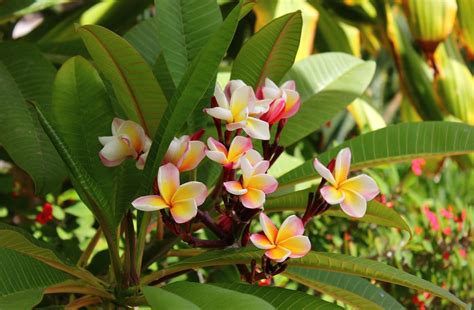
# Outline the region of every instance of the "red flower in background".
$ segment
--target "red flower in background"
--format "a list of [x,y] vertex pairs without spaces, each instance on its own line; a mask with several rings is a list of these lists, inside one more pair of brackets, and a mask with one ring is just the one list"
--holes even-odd
[[44,203],[42,209],[42,211],[36,215],[36,217],[35,221],[41,224],[42,225],[44,225],[53,220],[53,216],[52,212],[53,210],[53,206],[49,203]]
[[431,225],[431,227],[434,231],[438,231],[440,228],[439,220],[438,219],[435,213],[434,213],[430,211],[428,206],[424,206],[423,209],[423,211],[425,215],[428,219]]
[[411,170],[412,168],[412,170],[415,175],[420,176],[422,175],[422,170],[425,165],[426,165],[426,161],[422,158],[420,158],[412,160]]

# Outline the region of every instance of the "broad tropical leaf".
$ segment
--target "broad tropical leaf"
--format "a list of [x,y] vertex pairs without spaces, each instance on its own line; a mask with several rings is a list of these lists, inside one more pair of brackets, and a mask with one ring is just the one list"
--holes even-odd
[[162,288],[156,287],[146,286],[142,289],[146,299],[148,303],[152,309],[169,310],[180,309],[199,310],[200,308],[196,305],[190,301],[178,295],[168,291]]
[[51,97],[51,85],[54,79],[55,70],[51,63],[44,59],[38,50],[32,45],[24,43],[9,43],[0,43],[0,143],[7,151],[15,163],[32,177],[35,185],[35,189],[38,194],[45,194],[57,190],[66,175],[66,170],[59,156],[38,122],[36,114],[30,105],[25,101],[34,101],[46,111],[50,111]]
[[287,146],[296,142],[320,128],[326,122],[330,120],[338,113],[344,110],[344,108],[363,93],[369,84],[375,71],[375,64],[371,61],[363,61],[355,57],[342,53],[333,52],[335,53],[325,53],[311,56],[296,63],[283,79],[288,80],[295,80],[297,89],[300,94],[302,104],[299,112],[293,117],[289,119],[281,139],[281,144]]
[[16,0],[14,1],[8,1],[2,2],[2,5],[0,7],[0,24],[7,20],[11,18],[17,18],[27,14],[36,12],[42,10],[51,6],[59,4],[69,0]]
[[38,288],[26,289],[21,289],[17,292],[4,295],[0,295],[0,309],[32,309],[39,303],[40,303],[43,298],[43,288],[42,287]]
[[261,85],[267,77],[278,84],[282,78],[291,67],[294,61],[298,48],[300,40],[302,24],[301,12],[295,12],[283,16],[276,19],[268,24],[248,40],[240,51],[233,64],[231,79],[240,79],[249,85],[255,88]]
[[283,275],[310,288],[331,296],[336,299],[354,307],[360,309],[406,309],[401,305],[392,297],[384,291],[366,280],[355,276],[339,273],[321,270],[312,269],[308,269],[300,267],[289,267]]
[[[339,206],[331,206],[323,215],[342,217],[352,220],[363,222],[372,223],[384,226],[398,228],[407,231],[411,236],[412,232],[410,227],[406,221],[394,210],[383,205],[378,202],[373,200],[368,203],[367,211],[364,217],[360,218],[352,218],[342,211]],[[272,197],[270,195],[265,204],[265,212],[281,212],[285,211],[300,212],[304,212],[306,208],[308,196],[309,193],[315,191],[313,189],[296,192],[280,196]]]
[[[373,260],[334,253],[310,252],[305,257],[297,259],[290,259],[287,264],[290,266],[344,273],[373,279],[396,284],[431,293],[436,296],[444,298],[454,303],[463,308],[467,308],[467,305],[449,292],[427,281],[405,272],[401,270]],[[234,264],[248,264],[253,260],[259,261],[263,254],[263,250],[257,250],[253,248],[242,248],[240,249],[231,249],[211,251],[193,257],[144,277],[142,281],[145,284],[177,272],[199,268],[213,266],[220,266]]]
[[[408,160],[421,157],[426,158],[438,156],[450,156],[474,152],[474,127],[460,123],[438,122],[422,122],[418,123],[405,123],[389,126],[385,128],[359,136],[344,143],[336,148],[317,156],[319,160],[326,164],[337,155],[338,151],[344,147],[350,147],[352,154],[351,170],[358,170],[369,167]],[[319,178],[313,167],[313,160],[309,160],[297,168],[280,177],[279,182],[281,188],[293,185],[302,182]]]
[[169,104],[166,112],[167,118],[163,119],[153,139],[153,143],[149,153],[148,158],[154,160],[148,160],[145,169],[145,176],[142,182],[142,194],[148,193],[151,188],[153,181],[163,157],[170,143],[173,138],[185,123],[188,117],[196,107],[199,101],[205,94],[216,75],[220,61],[222,60],[235,32],[241,7],[237,6],[228,16],[198,55],[192,66],[188,70]]
[[124,37],[127,41],[131,43],[135,49],[139,52],[149,65],[152,66],[156,61],[161,50],[159,40],[157,40],[158,32],[158,21],[156,17],[152,17],[145,20],[138,24],[125,34]]
[[245,309],[276,309],[271,304],[262,299],[250,294],[245,294],[237,291],[219,287],[213,285],[188,282],[176,282],[163,287],[163,289],[175,294],[193,303],[200,309],[232,309],[236,310]]
[[157,25],[157,38],[160,43],[163,53],[165,61],[173,79],[175,85],[179,85],[180,81],[190,65],[206,42],[211,38],[213,34],[218,28],[222,20],[219,8],[216,1],[210,0],[155,0]]
[[212,283],[212,285],[218,286],[227,289],[247,294],[256,296],[268,302],[277,309],[285,310],[288,309],[313,309],[317,310],[322,309],[338,309],[338,306],[327,302],[314,296],[306,294],[302,292],[276,287],[263,287],[254,285],[250,285],[238,283]]
[[99,69],[112,84],[117,98],[121,106],[128,118],[141,124],[145,130],[149,135],[153,135],[162,117],[167,105],[167,101],[161,88],[155,78],[151,69],[141,55],[124,39],[107,29],[96,25],[87,25],[82,27],[78,30],[88,50]]

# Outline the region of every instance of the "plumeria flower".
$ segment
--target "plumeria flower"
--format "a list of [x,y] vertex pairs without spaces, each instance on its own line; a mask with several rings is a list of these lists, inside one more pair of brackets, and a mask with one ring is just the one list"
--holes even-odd
[[239,82],[231,81],[228,92],[232,92],[230,97],[224,93],[218,84],[216,84],[214,95],[218,106],[216,107],[205,109],[205,112],[214,118],[226,121],[226,130],[231,131],[239,129],[243,129],[250,137],[262,140],[270,140],[270,135],[269,126],[267,122],[261,120],[257,118],[267,111],[271,100],[257,100],[251,87]]
[[240,167],[240,160],[243,155],[252,148],[252,142],[250,138],[240,136],[236,136],[233,140],[230,145],[229,150],[223,144],[211,137],[209,138],[207,142],[209,150],[206,150],[207,157],[216,162],[228,168],[232,169],[236,169]]
[[266,77],[264,86],[257,91],[257,97],[265,99],[273,99],[268,111],[260,118],[270,124],[274,124],[283,119],[287,119],[295,115],[298,111],[300,107],[300,98],[299,94],[296,90],[295,82],[292,80],[285,82],[280,88],[274,82],[267,78]]
[[129,120],[123,120],[115,117],[112,123],[112,136],[99,137],[100,143],[104,146],[99,153],[100,158],[103,164],[108,167],[112,167],[120,165],[126,158],[133,158],[137,160],[137,168],[143,169],[147,154],[151,145],[151,140],[146,135],[142,127],[138,124]]
[[249,157],[245,156],[241,158],[242,181],[229,181],[224,183],[226,190],[230,193],[238,196],[243,206],[250,209],[254,209],[261,208],[265,201],[266,195],[274,192],[278,186],[278,183],[274,177],[265,173],[269,166],[269,161],[259,161],[254,164],[250,161],[256,152],[251,149]]
[[335,165],[334,174],[316,159],[314,161],[314,166],[316,170],[329,184],[321,188],[321,194],[327,203],[332,205],[339,204],[344,212],[350,216],[359,218],[364,216],[367,208],[367,201],[369,201],[379,194],[379,188],[373,179],[366,174],[362,174],[348,179],[348,175],[350,170],[351,152],[349,148],[344,148],[337,154]]
[[181,172],[192,170],[200,163],[205,156],[206,147],[204,143],[200,141],[196,140],[192,140],[188,135],[181,136],[183,137],[173,139],[164,157],[163,164],[171,163],[175,165],[179,170]]
[[207,189],[205,185],[199,182],[193,181],[180,185],[179,170],[173,164],[169,163],[159,168],[157,180],[160,195],[151,195],[140,197],[133,201],[132,204],[136,209],[143,211],[154,211],[168,208],[174,220],[178,223],[183,223],[187,222],[196,216],[197,212],[197,207],[203,204],[207,196]]
[[307,236],[303,236],[304,230],[304,226],[301,219],[294,215],[287,218],[282,224],[278,230],[269,218],[264,213],[260,213],[260,223],[263,230],[263,234],[252,234],[250,237],[251,242],[258,248],[266,250],[265,255],[269,258],[277,262],[282,262],[289,258],[299,258],[305,256],[311,249],[311,244],[309,239]]

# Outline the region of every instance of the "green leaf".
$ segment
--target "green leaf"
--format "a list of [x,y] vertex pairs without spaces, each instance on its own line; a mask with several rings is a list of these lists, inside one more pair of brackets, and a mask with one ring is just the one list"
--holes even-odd
[[151,67],[156,61],[161,50],[159,40],[157,40],[158,34],[158,20],[156,17],[152,17],[145,20],[141,22],[134,27],[124,35],[124,38],[133,45],[134,48],[140,53]]
[[[316,158],[325,164],[337,155],[338,151],[344,147],[350,147],[352,154],[351,170],[358,170],[379,165],[400,162],[422,157],[423,158],[458,155],[474,152],[474,127],[465,124],[436,121],[432,122],[406,123],[394,125],[362,135],[347,141],[338,147],[324,153]],[[279,178],[280,189],[299,183],[319,178],[313,167],[313,160],[310,160]]]
[[16,0],[14,1],[2,1],[0,8],[0,23],[11,18],[20,17],[27,14],[36,12],[47,8],[51,6],[60,4],[69,0]]
[[327,121],[331,120],[336,114],[344,110],[349,104],[363,93],[371,81],[375,70],[375,63],[371,61],[363,61],[347,54],[335,52],[314,55],[297,62],[285,77],[285,80],[295,80],[297,89],[300,94],[302,104],[299,112],[293,117],[288,120],[280,141],[282,145],[287,146],[296,142],[317,130]]
[[182,78],[188,68],[206,42],[210,39],[221,23],[222,19],[219,8],[216,1],[212,0],[155,0],[156,9],[157,13],[156,18],[158,22],[157,35],[158,40],[162,48],[165,61],[173,79],[175,85],[179,85]]
[[238,54],[233,64],[231,79],[240,79],[249,85],[255,88],[261,85],[267,77],[278,84],[285,74],[292,66],[299,46],[302,26],[302,19],[301,12],[298,12],[287,14],[276,19],[269,23],[247,41]]
[[178,295],[161,288],[157,287],[146,286],[142,289],[146,299],[148,303],[152,309],[161,310],[199,310],[200,308],[196,305],[190,301]]
[[[133,176],[142,173],[137,171],[134,163],[125,163],[117,168],[109,168],[104,166],[99,158],[98,153],[102,147],[98,140],[98,136],[111,136],[111,125],[114,115],[112,107],[109,101],[106,89],[98,73],[91,64],[79,56],[70,59],[61,67],[54,82],[53,103],[53,111],[55,130],[74,157],[82,167],[87,167],[91,177],[107,198],[110,203],[105,206],[104,214],[108,214],[115,225],[119,223],[128,208],[133,197],[129,197],[135,194],[138,182],[131,182]],[[122,185],[127,182],[127,186]]]
[[80,28],[78,31],[82,38],[97,67],[112,84],[117,98],[121,107],[129,119],[137,122],[143,126],[148,135],[153,135],[155,132],[166,108],[167,102],[162,90],[155,78],[151,69],[141,55],[124,39],[107,29],[96,25],[87,25]]
[[22,290],[18,292],[0,296],[0,309],[33,309],[36,305],[40,303],[43,298],[43,288],[34,288],[30,289]]
[[59,156],[41,127],[34,111],[25,101],[31,100],[36,102],[48,112],[51,104],[51,87],[55,74],[55,70],[51,63],[44,59],[38,50],[32,45],[24,43],[9,43],[0,43],[0,111],[0,143],[6,150],[16,164],[30,175],[34,181],[36,194],[45,194],[57,190],[66,176],[65,169]]
[[[87,270],[77,267],[57,254],[45,244],[36,240],[30,235],[18,228],[1,223],[0,224],[0,251],[9,251],[18,255],[27,257],[61,271],[67,273],[94,285],[95,285],[100,281],[87,271]],[[21,264],[16,265],[21,267]]]
[[198,309],[231,309],[235,310],[246,309],[275,309],[274,307],[265,301],[259,298],[249,294],[245,294],[232,290],[219,287],[212,285],[187,282],[175,282],[162,288],[190,301],[198,307]]
[[[368,202],[367,211],[364,217],[360,218],[354,218],[349,216],[340,209],[340,206],[332,206],[323,214],[326,215],[346,218],[348,219],[361,222],[372,223],[379,225],[398,228],[407,231],[412,238],[412,232],[410,227],[406,221],[394,210],[383,205],[376,201],[373,200]],[[265,212],[281,212],[285,211],[300,212],[304,212],[306,208],[308,196],[309,193],[314,191],[314,189],[299,191],[285,195],[274,197],[269,197],[265,204]]]
[[[305,257],[297,259],[291,259],[287,262],[289,266],[299,267],[337,272],[369,278],[404,286],[410,288],[431,293],[436,296],[444,298],[454,303],[463,308],[467,309],[467,305],[449,292],[427,281],[410,274],[406,273],[402,270],[390,266],[373,260],[334,253],[310,252]],[[182,271],[212,266],[220,266],[232,264],[248,264],[253,260],[259,261],[264,252],[253,248],[248,247],[246,248],[219,250],[206,252],[183,261],[144,277],[142,282],[146,284],[170,274]]]
[[307,269],[299,267],[290,267],[284,273],[285,276],[293,280],[325,294],[329,295],[338,300],[359,309],[406,309],[392,297],[384,291],[366,280],[355,276],[339,273],[313,269]]
[[147,194],[150,190],[163,157],[168,148],[169,144],[173,138],[185,123],[188,117],[196,107],[200,100],[205,94],[211,83],[215,78],[221,59],[222,60],[235,32],[240,12],[240,6],[237,6],[228,16],[208,42],[203,48],[191,67],[187,71],[176,92],[169,104],[166,113],[167,117],[162,120],[158,129],[153,139],[153,143],[149,153],[148,158],[154,160],[147,160],[145,171],[145,175],[143,179],[141,189],[141,194]]
[[262,287],[254,285],[249,285],[238,283],[214,283],[213,285],[247,294],[256,296],[268,302],[277,309],[285,310],[288,309],[295,309],[293,310],[302,309],[339,309],[340,307],[334,304],[325,301],[314,296],[303,293],[303,292],[286,289],[278,287]]

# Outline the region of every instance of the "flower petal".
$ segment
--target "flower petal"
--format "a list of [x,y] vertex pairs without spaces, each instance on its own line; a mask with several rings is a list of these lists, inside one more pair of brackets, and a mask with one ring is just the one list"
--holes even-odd
[[122,122],[116,133],[121,136],[121,135],[125,136],[129,140],[130,144],[136,153],[141,153],[145,144],[146,136],[144,131],[142,127],[138,124],[132,121],[128,120]]
[[296,84],[294,80],[289,80],[287,81],[283,84],[281,85],[281,89],[286,90],[284,91],[291,90],[295,91],[296,89]]
[[254,209],[261,208],[265,202],[265,193],[262,191],[257,189],[249,188],[245,194],[239,197],[241,201],[243,206],[250,209]]
[[244,85],[236,89],[232,93],[230,104],[230,108],[233,118],[237,121],[241,121],[245,114],[246,115],[250,97],[253,90],[248,86]]
[[235,130],[244,128],[246,126],[246,122],[245,120],[243,121],[235,122],[226,124],[226,129],[229,131],[233,131]]
[[205,151],[206,156],[213,161],[223,165],[229,164],[228,163],[227,159],[224,153],[217,151]]
[[225,95],[229,98],[231,97],[234,91],[243,86],[247,86],[246,85],[242,80],[230,80],[227,84],[224,91]]
[[215,151],[224,153],[227,157],[227,149],[224,144],[223,144],[217,140],[212,137],[209,137],[207,141],[207,144],[210,151]]
[[187,151],[185,152],[183,160],[179,167],[180,172],[189,171],[195,169],[205,156],[205,153],[206,147],[204,143],[196,140],[197,141],[191,141],[189,142]]
[[137,169],[142,170],[143,170],[146,163],[147,155],[148,157],[148,152],[141,154],[138,159],[136,163],[136,165]]
[[296,91],[289,90],[285,90],[287,97],[285,108],[285,112],[283,118],[287,119],[295,115],[298,111],[300,107],[301,103],[299,95]]
[[321,163],[318,159],[314,159],[314,160],[313,164],[315,169],[321,176],[323,178],[329,182],[330,183],[334,185],[336,184],[334,177],[329,169]]
[[248,160],[251,165],[251,166],[255,166],[258,163],[264,160],[263,159],[263,158],[258,151],[252,149],[247,152],[244,157]]
[[291,251],[282,247],[277,246],[277,247],[274,248],[266,251],[265,254],[267,257],[277,262],[282,262],[286,260],[291,254]]
[[159,168],[157,181],[161,196],[168,204],[171,204],[172,198],[179,187],[180,183],[179,176],[179,170],[173,164],[169,163],[164,165]]
[[104,146],[108,143],[112,142],[112,141],[118,137],[115,136],[103,136],[98,138],[100,143]]
[[236,136],[233,140],[229,148],[228,156],[227,157],[229,161],[229,162],[233,162],[235,163],[243,154],[251,149],[252,149],[252,142],[250,138],[240,136]]
[[122,124],[125,121],[119,118],[114,118],[112,122],[112,134],[115,135],[116,135],[117,132],[119,128]]
[[187,222],[196,216],[197,212],[197,205],[195,200],[194,199],[190,199],[190,200],[179,201],[179,202],[173,204],[170,210],[172,216],[175,221],[179,224]]
[[274,244],[278,233],[277,229],[271,220],[267,215],[262,212],[261,212],[259,216],[259,221],[263,231],[265,235],[268,239],[270,243]]
[[184,200],[189,200],[191,199],[195,200],[198,206],[202,204],[205,200],[207,196],[207,189],[205,185],[201,182],[191,181],[179,186],[172,198],[172,204],[174,204]]
[[265,85],[262,90],[264,97],[264,98],[273,99],[277,98],[281,96],[281,91],[279,87],[271,80],[267,78],[265,80]]
[[231,111],[227,109],[220,107],[216,107],[214,108],[208,108],[204,109],[205,112],[214,118],[224,120],[228,122],[232,122],[233,121],[233,117]]
[[131,203],[133,206],[135,208],[142,211],[154,211],[166,208],[169,208],[168,204],[159,196],[157,195],[149,195],[147,196],[143,196],[136,199]]
[[246,125],[243,129],[250,137],[261,140],[269,140],[270,138],[269,124],[266,122],[262,120],[251,117],[249,117],[248,116]]
[[226,109],[226,110],[229,109],[229,104],[226,97],[219,84],[216,83],[215,89],[214,92],[214,96],[219,107]]
[[264,99],[260,100],[256,100],[252,110],[250,111],[250,115],[259,117],[260,116],[268,111],[273,100],[271,99]]
[[340,183],[340,188],[344,190],[345,189],[351,190],[358,193],[364,197],[366,201],[372,200],[376,196],[378,195],[380,191],[375,181],[369,176],[365,174],[360,175],[356,176],[347,180],[341,184]]
[[260,190],[267,194],[273,193],[277,188],[278,187],[278,183],[276,179],[274,177],[267,174],[259,174],[257,175],[253,175],[248,182],[248,187]]
[[341,204],[341,209],[348,215],[353,217],[360,218],[364,216],[366,212],[367,205],[366,201],[363,196],[353,191],[345,189],[347,190],[343,190],[345,197]]
[[108,167],[113,167],[118,165],[122,162],[128,157],[133,155],[133,151],[123,140],[118,137],[114,137],[110,142],[105,145],[99,153],[100,158],[103,164]]
[[278,246],[280,246],[291,251],[291,255],[288,257],[293,258],[299,258],[305,256],[311,249],[311,243],[308,237],[306,236],[295,236],[287,239],[282,242],[278,243]]
[[290,215],[282,224],[278,232],[276,239],[276,244],[279,244],[287,239],[291,238],[292,237],[302,235],[304,232],[304,227],[303,223],[301,219],[294,215]]
[[258,248],[268,250],[266,249],[271,249],[275,247],[275,245],[271,243],[271,242],[265,235],[261,234],[252,234],[250,237],[250,241]]
[[345,196],[343,191],[337,189],[331,185],[327,185],[322,187],[320,191],[322,196],[326,202],[332,205],[341,203],[344,200]]
[[270,165],[270,162],[267,160],[262,160],[254,165],[254,174],[265,174],[268,169]]
[[240,182],[236,181],[227,181],[229,182],[224,182],[224,186],[228,192],[234,195],[240,196],[241,195],[245,195],[243,194],[247,193],[247,189],[243,188]]
[[163,162],[164,163],[171,163],[175,165],[175,166],[179,166],[181,164],[183,157],[184,154],[187,150],[189,146],[189,144],[188,146],[190,140],[189,136],[185,135],[177,139],[176,137],[172,140],[164,157]]
[[349,148],[344,148],[339,151],[339,152],[336,158],[336,162],[335,167],[334,174],[337,184],[339,184],[343,182],[347,179],[349,173],[351,160],[351,152]]

